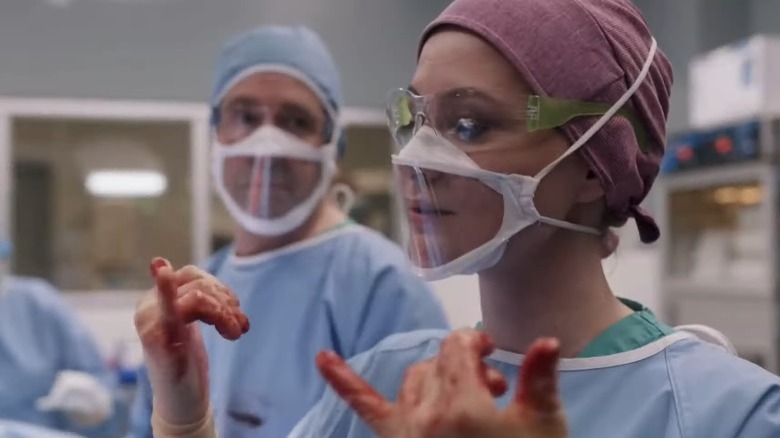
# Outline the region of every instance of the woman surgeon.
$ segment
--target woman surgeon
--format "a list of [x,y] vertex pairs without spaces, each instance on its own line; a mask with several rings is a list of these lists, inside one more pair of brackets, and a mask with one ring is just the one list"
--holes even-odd
[[[333,354],[321,353],[317,364],[332,388],[291,433],[297,437],[419,437],[450,436],[575,437],[766,438],[780,436],[780,379],[756,366],[660,322],[641,304],[617,298],[607,282],[600,262],[615,249],[618,240],[609,230],[633,219],[645,244],[657,240],[660,230],[641,204],[657,175],[664,150],[672,69],[631,0],[456,0],[423,31],[416,70],[409,87],[389,93],[388,120],[399,149],[392,157],[409,225],[409,255],[426,279],[478,272],[482,309],[481,332],[420,331],[393,336],[346,364]],[[149,360],[155,364],[156,420],[163,437],[210,429],[203,381],[195,378],[206,366],[197,360],[197,338],[179,344],[178,356],[155,339],[170,331],[152,291],[136,317]],[[223,304],[188,318],[217,322],[218,329],[241,331],[232,318],[217,319],[216,311],[233,312],[231,296],[214,284],[208,293]],[[563,411],[556,402],[554,373],[549,369],[559,351],[558,384]],[[191,365],[171,375],[175,358],[187,358]],[[165,278],[178,278],[166,269]]]

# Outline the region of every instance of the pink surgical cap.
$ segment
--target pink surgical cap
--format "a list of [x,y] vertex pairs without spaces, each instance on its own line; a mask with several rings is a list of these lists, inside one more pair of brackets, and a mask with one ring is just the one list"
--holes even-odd
[[[425,29],[420,41],[420,50],[429,37],[443,26],[450,25],[467,30],[481,37],[503,54],[537,94],[554,97],[608,103],[614,103],[625,93],[638,76],[649,53],[652,37],[649,28],[638,10],[630,0],[456,0]],[[580,151],[604,188],[607,208],[618,223],[634,217],[643,243],[650,243],[658,239],[660,232],[655,220],[640,206],[658,173],[666,142],[666,122],[673,76],[671,66],[665,55],[658,49],[646,79],[625,106],[639,116],[647,130],[650,151],[642,152],[629,122],[616,116],[597,132]],[[581,116],[560,129],[571,143],[577,140],[598,118]]]

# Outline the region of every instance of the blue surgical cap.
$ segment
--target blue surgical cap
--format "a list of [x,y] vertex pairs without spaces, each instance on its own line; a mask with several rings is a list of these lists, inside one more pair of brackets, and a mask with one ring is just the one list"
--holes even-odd
[[[304,76],[317,87],[315,91],[322,95],[335,115],[339,115],[343,102],[340,78],[336,64],[324,42],[318,34],[304,26],[285,26],[275,25],[258,27],[239,35],[228,41],[221,51],[217,59],[210,103],[214,112],[218,108],[221,100],[237,78],[249,70],[267,65],[276,65],[291,69]],[[330,120],[325,135],[330,136],[338,120]],[[343,133],[339,141],[339,151],[343,152]]]

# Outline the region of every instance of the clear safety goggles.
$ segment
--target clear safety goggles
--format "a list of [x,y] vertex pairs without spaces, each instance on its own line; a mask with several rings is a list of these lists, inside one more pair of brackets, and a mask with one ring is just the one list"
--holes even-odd
[[328,129],[327,122],[323,120],[325,114],[313,114],[310,110],[291,103],[286,103],[276,106],[266,105],[251,101],[243,101],[239,100],[221,106],[214,111],[214,127],[216,136],[224,143],[229,144],[240,141],[248,137],[263,125],[272,125],[302,140],[314,142],[330,137],[332,129]]
[[[612,104],[553,98],[536,95],[528,95],[515,106],[499,102],[474,88],[460,88],[427,95],[417,95],[412,90],[400,88],[390,92],[387,97],[386,110],[388,126],[398,148],[405,146],[422,126],[429,126],[439,135],[468,152],[490,142],[490,136],[497,133],[525,133],[561,127],[574,118],[588,116],[602,116],[610,110]],[[646,132],[641,122],[631,110],[622,107],[615,115],[630,121],[642,151],[648,149]]]

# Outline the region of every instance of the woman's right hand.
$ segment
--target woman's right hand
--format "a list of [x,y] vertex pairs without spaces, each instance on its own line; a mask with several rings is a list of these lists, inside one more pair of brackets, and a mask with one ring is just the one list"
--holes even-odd
[[200,321],[214,326],[223,337],[234,341],[249,330],[249,323],[245,314],[241,311],[238,300],[233,293],[213,276],[194,266],[188,266],[176,271],[166,259],[156,258],[151,262],[151,271],[157,285],[143,296],[137,307],[134,320],[137,332],[141,340],[154,396],[154,409],[158,418],[169,424],[188,424],[201,420],[206,414],[209,406],[208,381],[208,360],[196,321]]
[[539,339],[531,346],[523,363],[515,396],[505,409],[499,409],[495,399],[507,391],[508,383],[502,374],[482,361],[495,349],[488,335],[472,329],[462,329],[452,333],[445,339],[437,356],[408,368],[395,402],[388,401],[359,376],[336,353],[321,353],[316,360],[322,374],[331,386],[381,438],[456,438],[460,437],[523,438],[566,438],[568,434],[565,414],[557,387],[558,342],[553,339]]

